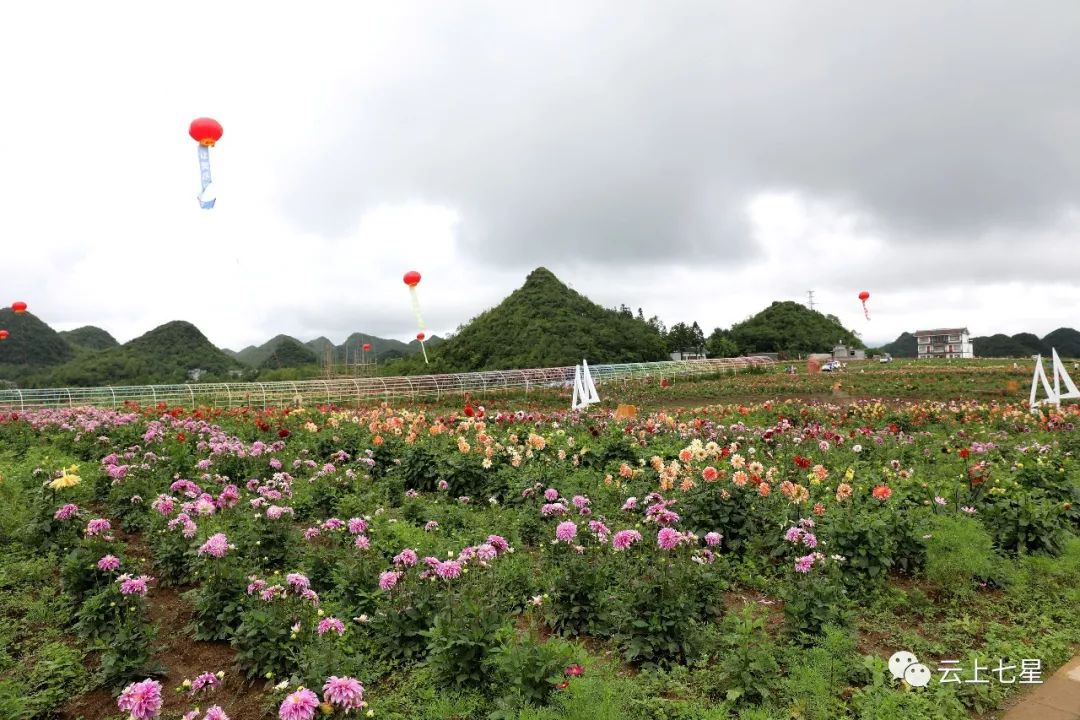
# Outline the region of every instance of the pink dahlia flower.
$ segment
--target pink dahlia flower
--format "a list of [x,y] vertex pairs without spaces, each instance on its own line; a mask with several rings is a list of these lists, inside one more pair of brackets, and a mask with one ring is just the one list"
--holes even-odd
[[324,693],[324,701],[338,708],[348,711],[354,709],[360,709],[363,705],[363,698],[364,688],[358,680],[350,677],[341,677],[331,676],[326,682],[323,689]]
[[319,703],[317,695],[310,690],[302,687],[286,697],[279,708],[279,720],[312,720],[318,707]]
[[159,716],[162,706],[161,683],[148,679],[143,681],[128,685],[122,692],[117,701],[118,708],[123,711],[127,711],[134,720],[148,720]]
[[578,528],[574,522],[570,521],[566,521],[561,523],[557,526],[555,535],[558,541],[569,543],[576,537]]

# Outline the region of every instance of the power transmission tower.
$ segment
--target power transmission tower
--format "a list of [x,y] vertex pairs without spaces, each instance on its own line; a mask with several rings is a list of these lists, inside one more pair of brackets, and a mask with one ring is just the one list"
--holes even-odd
[[812,290],[807,291],[809,301],[808,306],[810,310],[814,310],[814,291]]

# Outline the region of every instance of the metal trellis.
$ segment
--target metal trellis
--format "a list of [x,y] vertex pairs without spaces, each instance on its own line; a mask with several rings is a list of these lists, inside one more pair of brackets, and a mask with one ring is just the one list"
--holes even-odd
[[[238,407],[250,404],[253,392],[259,392],[263,406],[325,401],[329,404],[363,403],[380,397],[385,401],[400,399],[443,398],[453,387],[462,393],[484,394],[521,389],[526,393],[544,388],[567,388],[572,384],[575,368],[571,366],[454,374],[248,383],[219,383],[143,386],[116,386],[89,388],[0,389],[0,410],[8,411],[55,407],[104,406],[120,407],[124,403],[181,405],[194,406],[202,404],[218,407]],[[616,381],[686,377],[744,370],[751,367],[772,365],[776,362],[767,357],[753,357],[615,364],[589,366],[596,385]]]

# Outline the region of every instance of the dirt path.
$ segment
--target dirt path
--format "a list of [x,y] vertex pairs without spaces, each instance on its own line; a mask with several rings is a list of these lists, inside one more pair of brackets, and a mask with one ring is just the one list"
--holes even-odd
[[[163,717],[178,717],[196,705],[204,710],[213,705],[220,705],[232,720],[258,720],[264,717],[262,702],[262,682],[249,686],[233,668],[234,652],[228,643],[195,641],[185,628],[192,619],[192,605],[180,595],[186,588],[165,588],[153,586],[147,597],[149,619],[158,627],[152,664],[158,664],[166,669],[166,675],[156,678],[163,686]],[[106,689],[99,689],[75,698],[65,706],[60,717],[64,720],[110,720],[119,714],[115,697]],[[225,671],[223,686],[211,695],[200,698],[197,703],[190,702],[186,693],[174,692],[184,679],[192,680],[202,673]],[[137,557],[151,557],[142,537],[134,534],[125,538],[130,554]]]

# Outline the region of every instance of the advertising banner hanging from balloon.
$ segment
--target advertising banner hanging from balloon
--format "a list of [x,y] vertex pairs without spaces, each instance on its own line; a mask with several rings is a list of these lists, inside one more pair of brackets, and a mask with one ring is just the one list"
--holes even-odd
[[416,288],[421,279],[420,273],[414,270],[406,272],[403,278],[403,282],[408,286],[410,294],[412,306],[419,332],[416,337],[420,344],[426,365],[428,361],[424,344],[425,334],[424,332],[425,328],[420,309]]
[[218,122],[210,118],[198,118],[191,123],[189,130],[189,135],[199,143],[198,154],[202,190],[198,197],[201,209],[212,209],[215,205],[216,197],[211,185],[212,181],[210,166],[209,151],[223,135],[223,128]]

